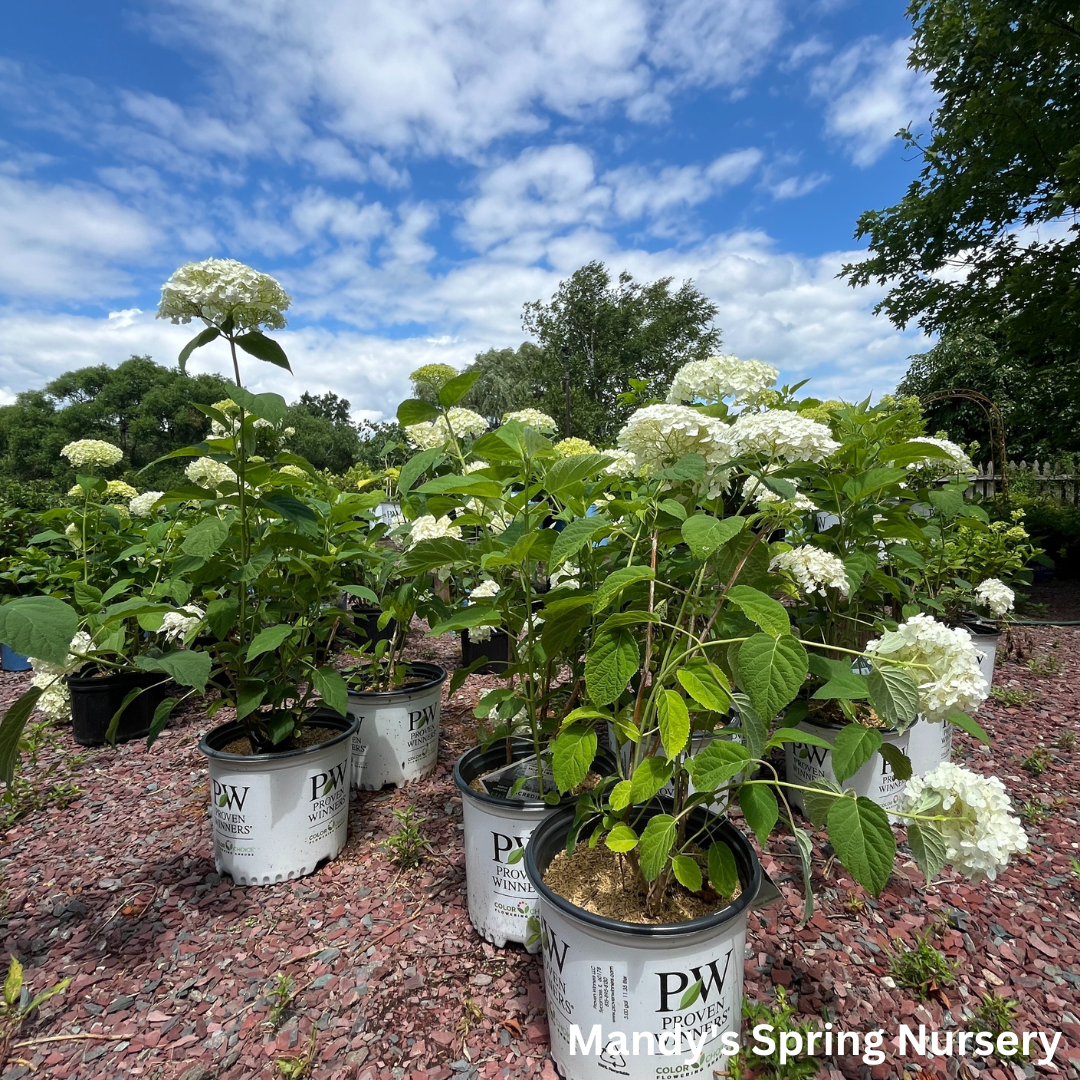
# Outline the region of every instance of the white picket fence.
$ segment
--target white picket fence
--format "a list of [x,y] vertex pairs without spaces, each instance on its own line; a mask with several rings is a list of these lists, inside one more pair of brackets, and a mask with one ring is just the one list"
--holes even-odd
[[[1080,506],[1080,476],[1061,472],[1057,463],[1021,462],[1008,462],[1009,487],[1022,490],[1033,487],[1033,493]],[[1001,473],[995,469],[995,462],[989,461],[982,464],[976,464],[977,473],[972,480],[972,485],[977,493],[985,497],[992,497],[1000,492],[1003,478]]]

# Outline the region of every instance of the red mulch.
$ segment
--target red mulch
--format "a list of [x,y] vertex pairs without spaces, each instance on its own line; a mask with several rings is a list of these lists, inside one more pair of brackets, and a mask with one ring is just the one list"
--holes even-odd
[[[452,761],[473,742],[470,712],[482,689],[498,681],[474,677],[444,710],[439,764],[434,776],[400,791],[354,793],[348,846],[335,862],[300,882],[243,889],[216,875],[211,857],[206,768],[196,744],[211,724],[197,711],[184,716],[149,752],[142,743],[91,751],[72,769],[84,793],[69,805],[23,819],[3,837],[0,890],[4,951],[19,955],[34,993],[69,975],[72,987],[42,1007],[17,1038],[4,1077],[197,1079],[277,1076],[276,1059],[303,1054],[316,1026],[315,1080],[342,1077],[434,1080],[555,1075],[549,1059],[540,960],[515,947],[497,950],[473,933],[466,912],[460,801],[452,788]],[[1061,734],[1080,731],[1080,629],[1021,630],[1022,657],[1000,665],[995,685],[1038,695],[1023,707],[988,701],[979,717],[997,741],[989,751],[959,736],[957,759],[1003,778],[1018,803],[1033,806],[1032,849],[995,882],[967,885],[950,876],[928,892],[913,863],[902,863],[880,899],[869,898],[825,858],[817,835],[817,914],[803,929],[795,861],[779,839],[764,863],[786,900],[752,916],[745,969],[747,994],[766,1000],[782,985],[803,1014],[831,1019],[836,1030],[965,1027],[964,1012],[990,990],[1020,1002],[1014,1030],[1063,1031],[1055,1069],[968,1058],[970,1073],[1005,1080],[1043,1073],[1064,1077],[1080,1062],[1080,879],[1070,871],[1070,858],[1080,856],[1080,748],[1058,748]],[[935,945],[960,964],[956,982],[925,1002],[888,982],[887,944],[935,928]],[[391,810],[413,803],[428,819],[423,828],[436,853],[418,870],[398,873],[377,845],[395,828]],[[851,1057],[830,1062],[832,1079],[915,1075],[911,1059],[870,1067]],[[282,971],[292,976],[297,992],[277,1031],[269,1029],[267,992]],[[415,654],[453,663],[455,639],[420,643]],[[1033,777],[1019,765],[1038,743],[1051,753],[1048,770]],[[11,701],[28,676],[2,675],[0,705]],[[1058,661],[1052,674],[1033,674],[1026,661],[1049,656]],[[941,1060],[921,1063],[924,1076],[957,1075]],[[77,749],[64,730],[59,753],[72,756]]]

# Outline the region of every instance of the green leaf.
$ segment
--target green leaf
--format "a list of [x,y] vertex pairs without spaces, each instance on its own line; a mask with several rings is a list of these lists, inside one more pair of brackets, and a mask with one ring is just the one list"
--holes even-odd
[[930,443],[924,442],[910,441],[882,449],[879,454],[880,459],[898,466],[903,466],[929,460],[937,460],[952,461],[952,455],[942,448]]
[[277,712],[271,715],[266,721],[266,731],[271,743],[276,745],[291,735],[297,726],[294,717],[286,713]]
[[765,845],[769,836],[779,817],[779,808],[774,792],[763,784],[744,784],[739,790],[739,803],[746,821],[756,836],[760,844]]
[[906,669],[887,664],[873,667],[867,679],[871,702],[875,710],[887,723],[897,726],[901,729],[917,719],[919,703],[918,689]]
[[706,559],[741,532],[745,524],[745,519],[741,517],[716,518],[705,514],[696,514],[682,523],[680,532],[695,558]]
[[593,610],[598,613],[608,606],[628,587],[639,582],[652,579],[655,575],[650,567],[639,565],[633,565],[621,568],[608,576],[597,591],[593,603]]
[[250,661],[267,652],[275,651],[291,636],[294,628],[288,624],[280,624],[259,631],[252,640],[247,650],[246,659]]
[[945,519],[951,519],[964,513],[967,505],[964,495],[964,488],[957,485],[949,485],[945,487],[929,491],[928,497],[931,504]]
[[814,675],[827,679],[826,683],[815,691],[813,698],[820,700],[836,699],[847,700],[865,700],[869,695],[869,689],[866,677],[853,672],[850,661],[832,660],[812,652],[809,657],[809,669]]
[[756,589],[743,585],[736,585],[726,592],[726,599],[737,606],[745,616],[757,625],[762,631],[775,637],[791,633],[790,619],[786,610],[779,602]]
[[881,734],[875,729],[869,728],[857,723],[848,723],[841,728],[833,745],[832,764],[834,774],[838,782],[842,784],[856,773],[863,765],[867,763],[882,744]]
[[675,818],[666,814],[658,814],[649,820],[641,835],[639,845],[639,863],[641,871],[646,881],[652,882],[660,875],[667,863],[669,854],[676,839],[677,827]]
[[933,823],[919,823],[912,821],[907,826],[907,841],[917,864],[924,874],[928,884],[941,870],[947,862],[947,846],[944,837]]
[[889,823],[886,811],[864,797],[852,798],[845,796],[836,800],[828,812],[827,829],[829,839],[840,861],[856,880],[875,896],[879,895],[887,882],[895,860],[895,838]]
[[912,766],[909,757],[895,744],[883,741],[878,751],[882,757],[888,764],[897,780],[904,781],[909,780],[912,775]]
[[891,469],[877,468],[849,478],[845,483],[842,490],[849,501],[854,502],[893,486],[907,478],[909,474],[905,468],[895,468]]
[[803,925],[809,920],[813,913],[812,857],[813,851],[813,846],[810,836],[803,828],[793,827],[793,833],[797,845],[803,877],[804,901],[804,907],[802,919]]
[[618,812],[626,808],[631,802],[631,785],[630,781],[624,780],[619,782],[612,788],[608,799],[610,808],[614,811]]
[[657,705],[658,722],[661,738],[666,755],[670,761],[683,750],[689,740],[690,726],[689,714],[685,702],[679,693],[673,690],[662,690],[659,695]]
[[231,387],[229,396],[248,413],[254,416],[268,421],[276,427],[280,427],[286,420],[288,413],[288,407],[283,397],[273,393],[254,394],[243,387]]
[[954,712],[947,718],[952,724],[974,737],[986,745],[990,744],[990,737],[980,724],[967,714],[960,712]]
[[633,774],[630,778],[630,802],[634,804],[643,804],[650,800],[671,780],[673,773],[672,764],[658,757],[652,756],[643,759],[634,770]]
[[797,696],[808,670],[808,656],[801,643],[789,634],[774,638],[766,633],[758,633],[744,641],[738,650],[739,683],[748,695],[755,711],[768,722]]
[[73,592],[76,603],[84,609],[95,606],[101,603],[103,599],[103,595],[101,590],[80,581],[75,584]]
[[739,712],[739,721],[744,743],[752,758],[761,758],[764,752],[768,730],[768,724],[759,715],[746,695],[741,693],[734,693],[733,699]]
[[700,667],[678,669],[676,675],[679,682],[694,701],[708,711],[719,713],[725,713],[729,711],[732,699],[728,691],[721,683],[722,674],[717,668],[715,674]]
[[178,357],[178,364],[181,374],[186,374],[186,363],[194,351],[216,339],[220,333],[219,328],[211,326],[206,328],[187,343],[181,350]]
[[470,604],[467,608],[457,610],[452,617],[436,624],[430,628],[430,637],[437,637],[448,632],[461,630],[485,625],[490,626],[498,626],[502,619],[502,615],[498,608],[493,607],[489,604]]
[[311,507],[293,495],[277,492],[271,492],[261,496],[258,500],[258,506],[266,508],[286,521],[297,526],[317,526],[319,518]]
[[237,720],[241,720],[255,711],[262,704],[268,689],[264,686],[247,686],[241,689],[237,699],[236,714]]
[[661,501],[658,505],[658,509],[680,521],[685,521],[687,516],[686,510],[683,505],[676,500],[668,498]]
[[866,576],[876,570],[878,565],[877,555],[857,550],[848,554],[843,560],[845,576],[850,594],[855,594],[861,586]]
[[19,745],[26,723],[43,691],[43,687],[31,687],[8,708],[0,722],[0,779],[6,786],[12,783],[20,754]]
[[23,984],[23,966],[17,958],[12,956],[10,960],[8,971],[4,983],[4,1002],[10,1009],[17,1005],[19,1001]]
[[842,788],[834,781],[823,777],[814,781],[808,786],[815,790],[806,790],[802,792],[803,807],[807,816],[816,828],[822,828],[826,823],[829,811],[834,803],[842,794]]
[[621,627],[614,630],[598,632],[587,654],[585,672],[586,689],[594,705],[600,707],[614,703],[622,693],[630,679],[638,670],[640,661],[638,642],[633,632],[629,628]]
[[680,1001],[680,1011],[683,1011],[691,1007],[698,999],[701,993],[703,983],[700,977],[685,991]]
[[72,979],[68,977],[51,987],[34,996],[23,1011],[23,1015],[27,1015],[37,1009],[41,1004],[55,996],[65,991],[71,983]]
[[725,785],[745,769],[751,759],[750,754],[746,747],[730,739],[716,738],[686,761],[685,768],[690,775],[698,792],[709,792]]
[[214,516],[208,516],[197,522],[188,529],[181,544],[181,550],[188,555],[201,558],[208,558],[219,550],[229,534],[229,526],[222,520]]
[[552,771],[557,786],[563,794],[574,790],[583,782],[595,758],[597,750],[597,738],[595,730],[590,726],[575,723],[558,734],[552,745]]
[[709,879],[717,893],[724,897],[731,897],[734,893],[739,884],[738,870],[734,855],[726,843],[719,841],[715,841],[710,844],[708,851],[708,871]]
[[104,738],[106,743],[114,746],[120,721],[128,706],[144,692],[144,687],[136,687],[127,693],[107,726]]
[[312,685],[326,706],[342,717],[346,716],[348,703],[348,689],[345,680],[339,671],[332,667],[326,666],[319,666],[312,673]]
[[439,409],[429,403],[416,399],[407,399],[398,406],[396,415],[398,423],[403,427],[408,427],[420,423],[433,421],[440,416]]
[[612,460],[601,453],[588,453],[557,459],[551,464],[544,477],[544,487],[554,497],[564,502],[564,497],[572,493],[577,485],[598,473],[605,462]]
[[628,826],[624,824],[616,824],[605,837],[605,845],[614,852],[624,852],[632,850],[638,846],[639,841],[636,833]]
[[291,373],[291,366],[284,351],[278,343],[258,330],[253,330],[237,336],[234,340],[245,352],[265,362],[270,363]]
[[685,855],[675,855],[672,860],[672,868],[676,880],[691,892],[699,892],[702,887],[702,876],[700,867],[694,859]]
[[433,570],[468,561],[471,551],[464,541],[448,538],[438,538],[421,541],[405,552],[398,561],[397,570],[402,576],[411,577]]
[[653,474],[654,479],[698,482],[704,480],[706,469],[705,459],[699,454],[691,452],[670,467]]
[[435,477],[415,489],[415,494],[461,494],[490,499],[501,499],[503,491],[502,486],[498,481],[475,474],[459,475],[455,473]]
[[173,710],[180,699],[170,697],[163,700],[155,709],[148,734],[147,746],[150,747],[164,729]]
[[209,653],[193,650],[177,650],[158,657],[140,656],[136,658],[136,664],[141,670],[153,672],[162,672],[170,676],[178,685],[190,687],[200,692],[204,692],[213,662]]
[[591,598],[575,597],[564,601],[558,601],[544,608],[545,621],[543,625],[541,637],[544,648],[550,656],[561,652],[570,645],[582,630],[592,622]]
[[553,569],[572,556],[589,542],[597,533],[610,525],[610,521],[601,514],[594,517],[579,518],[572,521],[559,533],[552,550],[549,562],[549,568]]
[[15,652],[63,666],[66,662],[70,644],[79,627],[79,616],[69,605],[55,597],[45,596],[27,596],[18,598],[0,606],[0,640]]
[[239,610],[239,605],[237,599],[229,597],[216,599],[210,602],[206,609],[206,619],[209,630],[219,641],[225,640],[235,623]]
[[427,471],[435,467],[445,457],[442,448],[434,448],[419,452],[409,459],[401,468],[398,478],[398,491],[401,496],[405,496],[421,476]]
[[450,379],[439,389],[438,394],[439,404],[448,409],[459,404],[477,380],[482,375],[482,371],[478,368],[458,375]]

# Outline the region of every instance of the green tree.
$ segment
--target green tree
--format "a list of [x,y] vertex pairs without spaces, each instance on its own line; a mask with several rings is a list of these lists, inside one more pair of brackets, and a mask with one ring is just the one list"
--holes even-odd
[[632,408],[619,403],[619,396],[630,389],[630,379],[643,379],[645,397],[661,394],[680,365],[718,351],[722,334],[712,323],[718,308],[689,281],[672,290],[672,277],[641,285],[624,271],[613,284],[605,265],[594,260],[560,283],[554,296],[546,303],[538,300],[524,305],[523,328],[536,338],[543,353],[542,362],[529,366],[537,378],[538,397],[529,403],[556,417],[564,432],[598,444],[611,442]]
[[464,399],[463,405],[483,415],[493,424],[499,423],[504,413],[536,405],[546,392],[544,365],[546,355],[543,350],[532,342],[524,342],[517,348],[492,349],[477,355],[472,365],[465,369],[468,373],[478,369],[481,374]]
[[[159,365],[146,356],[134,356],[115,367],[103,364],[67,372],[40,389],[19,394],[14,404],[0,408],[0,468],[7,477],[23,481],[52,479],[68,485],[75,475],[59,452],[66,443],[83,438],[101,438],[120,446],[125,452],[125,464],[132,473],[177,448],[199,441],[209,430],[209,420],[193,406],[193,402],[209,405],[228,396],[230,383],[216,375],[184,375],[176,368]],[[132,480],[141,488],[168,485],[180,476],[183,464],[165,463]]]
[[899,204],[860,215],[856,236],[869,238],[869,257],[842,269],[852,284],[884,283],[890,290],[878,306],[899,327],[915,319],[929,332],[948,333],[970,325],[995,327],[1005,351],[1017,362],[1044,367],[1067,355],[1075,379],[1076,344],[1080,339],[1080,225],[1080,17],[1075,0],[916,0],[907,8],[914,27],[909,67],[929,73],[940,101],[927,141],[907,129],[897,133],[922,159],[922,170]]
[[[974,388],[991,399],[1003,415],[1008,460],[1047,461],[1076,447],[1076,430],[1080,424],[1080,383],[1059,377],[1066,363],[1051,366],[1031,362],[1021,349],[1009,349],[1001,333],[962,327],[947,334],[928,352],[911,357],[909,370],[896,389],[899,394],[923,398],[940,391]],[[980,442],[980,461],[997,457],[990,440],[988,417],[977,403],[948,397],[925,405],[927,431],[946,430],[957,442]]]

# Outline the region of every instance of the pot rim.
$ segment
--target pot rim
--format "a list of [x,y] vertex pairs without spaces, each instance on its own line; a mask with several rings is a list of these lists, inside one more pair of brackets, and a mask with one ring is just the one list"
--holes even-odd
[[[482,804],[531,812],[555,810],[565,806],[572,806],[579,797],[572,794],[562,795],[558,804],[550,804],[539,799],[506,798],[472,788],[462,775],[461,766],[467,757],[474,754],[481,755],[490,751],[497,743],[505,741],[499,738],[487,750],[481,745],[472,747],[459,756],[454,765],[453,774],[454,783],[464,798],[468,797]],[[511,763],[521,760],[535,752],[531,740],[521,736],[513,736],[510,741],[514,755]],[[597,760],[606,752],[602,747],[597,750]],[[611,768],[615,768],[615,761],[611,759]],[[520,758],[516,753],[522,751]]]
[[[590,926],[631,938],[635,937],[668,939],[694,935],[732,921],[749,909],[760,891],[764,878],[760,861],[746,836],[731,824],[727,816],[714,815],[696,807],[690,819],[700,821],[703,816],[711,820],[726,842],[741,850],[734,852],[742,888],[740,895],[720,910],[693,920],[679,923],[639,924],[597,915],[579,907],[552,890],[544,882],[535,857],[547,834],[562,830],[564,840],[576,810],[574,806],[561,807],[537,827],[525,848],[524,863],[530,883],[543,899],[554,906],[564,915]],[[670,809],[671,800],[659,798],[652,805],[654,813]],[[745,876],[741,862],[749,865],[749,873]],[[566,850],[563,842],[560,850]]]
[[427,677],[425,682],[410,686],[383,691],[367,690],[357,690],[350,686],[346,675],[349,697],[371,698],[383,702],[389,702],[397,697],[411,695],[441,687],[449,676],[448,670],[440,665],[424,661],[409,661],[404,665],[407,673],[414,673]]
[[[94,660],[88,660],[75,671],[65,676],[66,681],[77,688],[109,685],[110,682],[130,680],[134,677],[141,680],[147,680],[146,687],[150,688],[159,684],[163,685],[171,680],[166,672],[148,671],[133,667],[116,670],[103,669]],[[90,668],[107,672],[101,676],[85,675],[80,673]]]
[[358,718],[349,716],[343,717],[329,709],[321,708],[314,712],[307,723],[325,726],[341,726],[339,734],[330,739],[310,746],[274,753],[250,754],[246,755],[230,753],[212,746],[210,740],[216,740],[228,732],[234,737],[245,733],[242,721],[233,720],[217,726],[204,734],[197,748],[208,759],[223,762],[257,764],[295,760],[317,753],[352,738],[359,726]]

